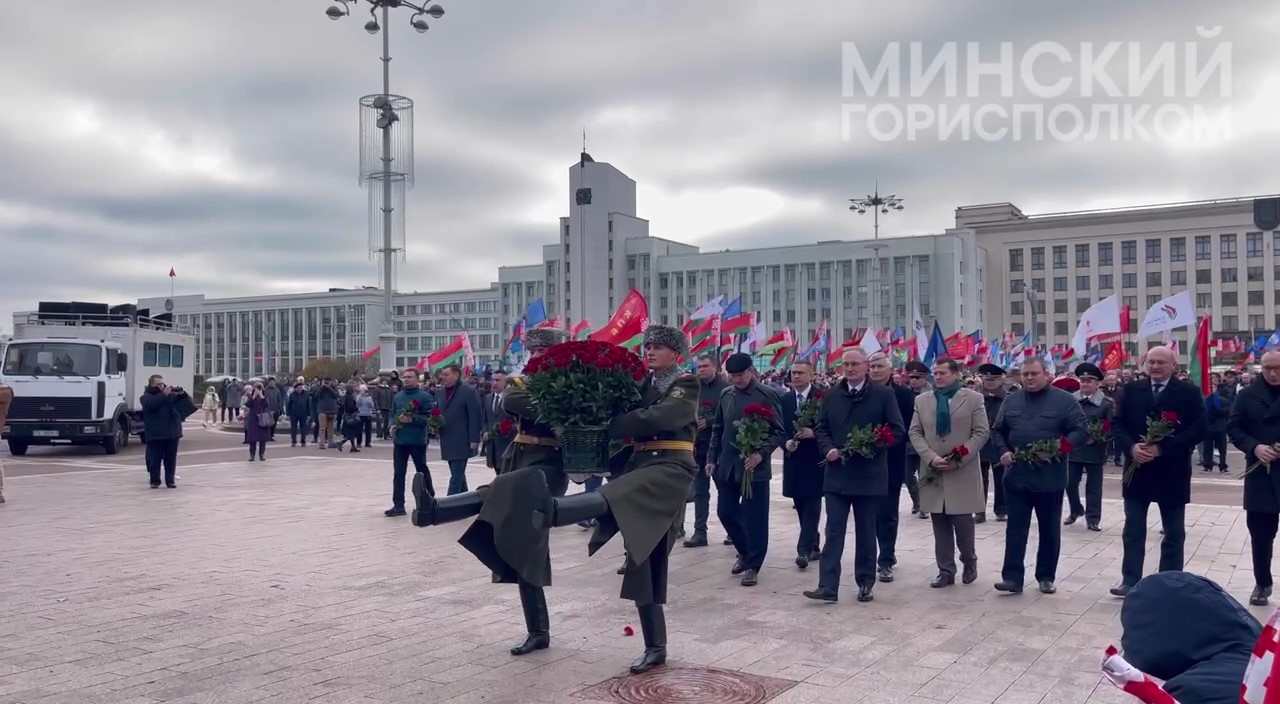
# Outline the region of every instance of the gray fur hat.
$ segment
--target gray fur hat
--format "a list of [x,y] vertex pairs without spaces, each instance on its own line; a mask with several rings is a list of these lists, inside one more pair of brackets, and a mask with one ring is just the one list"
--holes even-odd
[[687,355],[688,351],[686,335],[679,329],[663,325],[651,325],[645,330],[644,339],[644,345],[656,345],[666,347],[683,356]]
[[532,350],[546,349],[554,345],[568,340],[568,335],[565,331],[548,328],[536,328],[525,331],[525,345],[527,349]]

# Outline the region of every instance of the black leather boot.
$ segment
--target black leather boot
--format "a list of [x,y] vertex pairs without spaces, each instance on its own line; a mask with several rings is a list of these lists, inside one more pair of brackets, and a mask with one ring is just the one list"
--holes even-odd
[[510,653],[514,656],[524,655],[539,650],[548,648],[550,643],[549,630],[549,616],[546,603],[544,589],[520,581],[518,586],[523,611],[526,623],[528,635],[522,643],[511,648]]
[[660,603],[637,607],[645,645],[645,650],[642,656],[630,666],[630,671],[634,674],[641,674],[666,663],[666,628],[663,607]]
[[484,502],[480,492],[472,491],[437,499],[432,495],[425,474],[415,472],[413,480],[413,494],[416,505],[411,517],[413,525],[420,527],[432,526],[461,520],[478,515]]
[[599,492],[585,492],[553,499],[553,506],[551,516],[541,512],[535,513],[534,520],[535,528],[556,527],[576,524],[582,521],[598,518],[609,513],[608,503]]

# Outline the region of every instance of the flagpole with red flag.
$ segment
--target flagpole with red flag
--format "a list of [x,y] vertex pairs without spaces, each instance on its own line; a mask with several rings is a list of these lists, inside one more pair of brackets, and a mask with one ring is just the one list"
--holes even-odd
[[170,279],[171,285],[171,291],[170,298],[172,299],[174,296],[174,282],[176,278],[176,272],[172,265],[168,275]]

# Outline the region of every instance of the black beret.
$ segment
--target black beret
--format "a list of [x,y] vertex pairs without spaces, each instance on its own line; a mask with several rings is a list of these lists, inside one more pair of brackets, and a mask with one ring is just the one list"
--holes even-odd
[[725,364],[725,370],[729,373],[741,373],[746,371],[752,367],[752,361],[751,356],[745,353],[740,352],[730,355]]
[[998,376],[1002,376],[1006,374],[1006,370],[1000,366],[990,363],[979,365],[978,372],[983,375]]
[[1100,380],[1104,378],[1103,372],[1095,365],[1091,363],[1086,362],[1078,365],[1075,369],[1075,375],[1079,378],[1090,378],[1096,380]]

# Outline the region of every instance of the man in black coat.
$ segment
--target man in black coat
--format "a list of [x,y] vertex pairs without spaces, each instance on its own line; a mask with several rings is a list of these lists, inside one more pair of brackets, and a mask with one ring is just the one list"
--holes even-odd
[[[782,396],[782,425],[789,438],[786,442],[783,463],[783,495],[792,499],[799,523],[799,535],[795,563],[801,570],[820,559],[819,524],[823,491],[823,465],[815,433],[816,418],[797,429],[797,419],[817,415],[824,393],[813,386],[814,368],[812,363],[804,360],[794,362],[791,369],[791,390]],[[806,408],[812,409],[812,413],[807,413]]]
[[1002,452],[1000,462],[1005,468],[1004,484],[1008,514],[1002,581],[994,586],[999,591],[1014,594],[1022,593],[1025,576],[1025,556],[1033,513],[1037,519],[1039,532],[1035,571],[1039,589],[1044,594],[1056,593],[1056,570],[1060,555],[1063,499],[1068,481],[1068,461],[1066,456],[1042,457],[1037,461],[1018,461],[1015,454],[1038,442],[1058,442],[1065,437],[1073,447],[1083,445],[1087,440],[1084,415],[1078,402],[1070,393],[1051,386],[1045,363],[1039,357],[1028,357],[1020,365],[1021,390],[1007,396],[992,431]]
[[1206,473],[1213,469],[1214,450],[1217,449],[1219,461],[1218,466],[1220,473],[1227,473],[1227,426],[1236,392],[1234,388],[1227,390],[1219,374],[1213,373],[1211,377],[1211,393],[1204,399],[1207,427],[1207,433],[1200,449],[1201,466]]
[[[888,491],[882,502],[878,513],[876,534],[878,543],[878,573],[879,581],[888,583],[894,580],[893,568],[896,564],[896,539],[898,534],[901,494],[907,476],[908,448],[910,444],[905,435],[887,450]],[[876,352],[868,358],[869,375],[872,383],[888,387],[894,394],[904,426],[909,428],[913,417],[916,394],[909,389],[892,381],[892,367],[888,358],[883,352]],[[918,465],[919,459],[917,454],[915,460]],[[918,500],[912,502],[918,504]]]
[[816,590],[803,592],[807,598],[830,602],[837,602],[848,517],[853,512],[855,527],[855,579],[859,588],[858,601],[867,602],[873,599],[877,545],[876,532],[880,506],[889,490],[887,449],[881,447],[870,459],[856,453],[846,457],[842,451],[848,437],[854,429],[886,426],[892,433],[892,444],[899,444],[905,436],[905,429],[895,395],[888,387],[872,383],[868,376],[867,354],[859,348],[845,351],[842,360],[843,379],[824,396],[816,433],[820,450],[826,462],[824,481],[824,499],[827,516],[819,584]]
[[1228,433],[1233,444],[1246,455],[1246,468],[1262,462],[1245,475],[1243,505],[1250,535],[1255,586],[1250,598],[1250,604],[1259,606],[1266,605],[1271,594],[1273,583],[1271,569],[1273,546],[1280,520],[1280,467],[1272,466],[1280,457],[1277,447],[1280,442],[1280,351],[1272,350],[1263,354],[1261,378],[1236,394],[1228,425]]
[[160,486],[161,470],[163,465],[165,483],[168,488],[176,488],[176,462],[179,442],[183,435],[182,426],[184,419],[196,411],[194,403],[185,390],[167,385],[161,375],[151,375],[147,388],[140,400],[146,443],[145,460],[152,490]]
[[[492,373],[490,391],[482,401],[482,425],[484,429],[481,438],[485,451],[486,466],[499,472],[502,458],[515,437],[515,417],[503,408],[502,401],[506,387],[507,373],[500,370]],[[503,432],[504,420],[509,428],[507,433]]]
[[441,409],[443,424],[440,429],[440,448],[442,459],[448,463],[451,472],[447,495],[463,493],[468,491],[465,473],[468,459],[477,454],[483,427],[480,401],[474,387],[461,383],[461,369],[456,365],[448,365],[439,373],[442,382],[435,392],[437,407]]
[[[993,489],[993,502],[992,506],[997,522],[1005,522],[1007,514],[1007,508],[1004,489],[1004,479],[1005,467],[999,462],[1003,452],[993,432],[980,452],[980,464],[983,482],[984,501],[989,492]],[[1006,371],[998,365],[988,363],[979,366],[978,370],[982,377],[981,390],[983,396],[989,427],[994,428],[997,417],[1006,397]],[[974,515],[974,523],[983,523],[987,520],[985,511]]]
[[[741,586],[755,586],[767,552],[768,542],[769,495],[771,475],[771,453],[782,443],[785,436],[781,423],[780,401],[776,392],[756,380],[750,356],[741,352],[729,357],[725,366],[731,385],[723,391],[714,412],[714,418],[705,471],[717,482],[717,514],[739,555],[730,574],[742,574]],[[757,404],[767,406],[772,413],[768,419],[769,431],[762,448],[744,457],[736,445],[737,421],[743,418],[745,407]],[[744,477],[750,472],[750,497],[744,496]]]
[[[698,357],[696,374],[699,384],[699,411],[695,444],[695,457],[698,467],[703,468],[707,465],[714,412],[722,393],[729,384],[720,372],[717,356],[705,354]],[[694,505],[695,520],[693,534],[682,543],[685,548],[707,547],[707,523],[709,515],[711,479],[705,471],[699,471],[694,479],[692,487],[692,501]]]
[[[1182,570],[1184,565],[1185,507],[1190,501],[1192,465],[1192,453],[1208,432],[1201,390],[1192,385],[1175,379],[1176,357],[1168,347],[1155,346],[1146,355],[1146,377],[1128,385],[1113,421],[1113,432],[1128,461],[1140,463],[1128,482],[1123,485],[1125,520],[1123,540],[1122,582],[1110,590],[1114,596],[1125,596],[1142,577],[1145,548],[1148,509],[1153,502],[1159,506],[1164,533],[1161,545],[1160,571]],[[1156,444],[1143,443],[1148,420],[1160,418],[1163,414],[1172,414],[1173,433]]]

